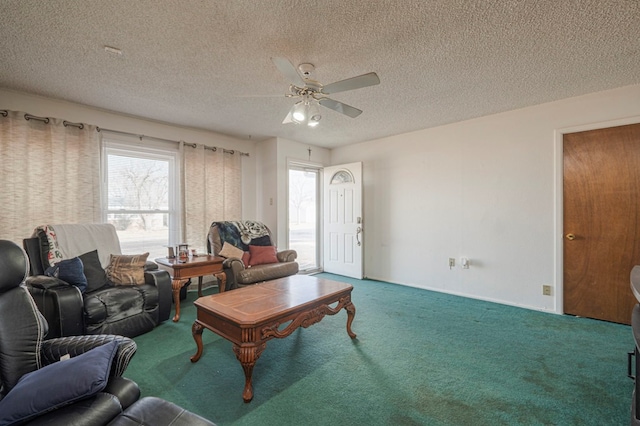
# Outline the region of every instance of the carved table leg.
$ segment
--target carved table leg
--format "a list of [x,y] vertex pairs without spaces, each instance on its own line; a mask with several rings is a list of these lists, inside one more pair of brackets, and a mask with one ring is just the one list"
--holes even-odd
[[221,293],[225,291],[226,287],[226,274],[223,272],[221,273],[214,274],[214,275],[218,281],[219,293]]
[[266,343],[262,343],[255,346],[247,346],[243,347],[234,344],[233,349],[237,358],[241,364],[245,374],[245,386],[243,392],[243,400],[247,403],[251,401],[253,397],[252,380],[252,372],[257,360],[266,347]]
[[345,309],[347,312],[347,332],[349,336],[353,339],[356,338],[356,334],[352,332],[351,327],[351,325],[355,316],[356,309],[352,302],[349,302],[346,306],[345,304]]
[[204,276],[199,276],[198,279],[198,297],[203,297],[202,291],[203,277]]
[[175,315],[173,318],[173,322],[175,322],[179,321],[180,317],[180,293],[182,280],[178,279],[174,279],[173,281],[172,279],[172,286],[173,296],[175,307]]
[[197,346],[197,352],[189,359],[194,363],[198,361],[202,355],[203,351],[202,335],[204,327],[196,321],[192,326],[192,334]]

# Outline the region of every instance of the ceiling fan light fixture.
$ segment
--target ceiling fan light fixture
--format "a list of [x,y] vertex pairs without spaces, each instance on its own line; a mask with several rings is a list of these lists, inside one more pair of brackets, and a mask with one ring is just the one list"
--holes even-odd
[[292,110],[292,120],[297,123],[302,125],[305,121],[307,116],[306,112],[307,108],[304,101],[298,101],[294,106]]
[[305,97],[302,101],[297,102],[293,107],[291,111],[291,119],[294,123],[299,124],[306,125],[310,127],[315,127],[318,125],[321,118],[320,110],[318,106],[318,101],[314,99],[310,99],[309,97]]
[[320,110],[318,105],[318,101],[314,100],[308,104],[307,114],[308,118],[307,125],[310,127],[316,127],[319,123],[322,117],[321,118]]
[[308,124],[309,127],[315,127],[318,125],[321,118],[322,117],[318,114],[317,114],[310,117]]

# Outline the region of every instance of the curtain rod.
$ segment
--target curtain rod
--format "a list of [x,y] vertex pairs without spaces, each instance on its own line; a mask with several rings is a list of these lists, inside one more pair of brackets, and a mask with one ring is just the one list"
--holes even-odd
[[[166,142],[179,143],[183,142],[150,136],[115,130],[96,127],[97,132],[107,132],[129,136],[133,136],[138,137],[141,142],[143,138],[152,139]],[[46,117],[40,117],[29,114],[24,115],[25,120],[35,120],[44,122],[46,124],[50,123],[50,118]],[[63,125],[66,127],[70,126],[79,128],[80,129],[84,129],[84,123],[75,123],[63,120]],[[8,117],[8,110],[0,110],[0,114],[4,117]],[[210,150],[215,151],[219,148],[204,145],[204,148]],[[222,149],[224,153],[235,154],[235,150]],[[190,143],[184,142],[186,146],[197,147],[197,143]],[[241,156],[250,156],[249,153],[238,151]]]
[[[139,138],[141,142],[143,138],[157,140],[165,142],[178,143],[184,142],[184,144],[193,148],[197,147],[197,143],[188,143],[183,141],[179,141],[149,136],[127,132],[115,130],[96,127],[97,132],[107,132],[129,136],[133,136]],[[204,144],[204,148],[214,151],[217,151],[218,148],[205,145]],[[233,150],[222,149],[224,153],[234,154],[237,151]],[[238,151],[241,156],[249,156],[249,153],[242,152]]]
[[[41,121],[47,124],[51,121],[49,117],[42,117],[36,116],[26,113],[24,117],[26,121],[32,120]],[[75,123],[63,120],[63,125],[66,127],[76,127],[80,129],[84,129],[84,123]],[[0,114],[4,117],[8,116],[8,110],[0,110]]]

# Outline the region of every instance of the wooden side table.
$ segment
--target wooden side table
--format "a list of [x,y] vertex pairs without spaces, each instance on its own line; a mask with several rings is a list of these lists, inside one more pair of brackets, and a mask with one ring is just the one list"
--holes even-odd
[[168,271],[172,277],[172,289],[176,312],[173,321],[175,322],[179,321],[180,315],[180,291],[184,283],[191,278],[200,278],[198,284],[198,296],[202,298],[202,282],[201,277],[205,275],[214,275],[218,281],[219,289],[220,293],[224,292],[226,283],[226,276],[223,272],[223,268],[222,264],[225,259],[221,257],[217,257],[209,255],[199,255],[194,257],[185,259],[173,258],[157,258],[155,261],[161,269]]

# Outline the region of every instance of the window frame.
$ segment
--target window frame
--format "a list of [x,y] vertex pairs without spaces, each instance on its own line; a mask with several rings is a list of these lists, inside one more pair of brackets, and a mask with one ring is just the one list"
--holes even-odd
[[116,155],[144,159],[167,161],[169,166],[168,175],[168,209],[154,210],[126,210],[126,213],[136,214],[145,213],[155,214],[164,213],[168,214],[168,245],[175,246],[181,242],[182,226],[181,187],[180,183],[181,169],[181,164],[178,144],[167,142],[151,140],[138,140],[121,135],[115,136],[105,134],[102,141],[101,160],[101,219],[103,223],[108,223],[108,214],[122,214],[123,210],[109,210],[108,195],[108,155]]

